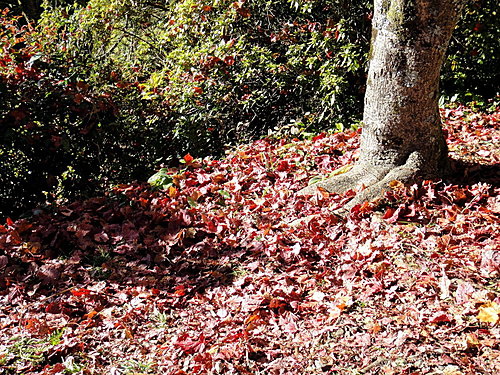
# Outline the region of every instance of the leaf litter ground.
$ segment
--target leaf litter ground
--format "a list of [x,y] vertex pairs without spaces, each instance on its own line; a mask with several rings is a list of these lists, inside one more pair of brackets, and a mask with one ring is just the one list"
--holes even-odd
[[[442,111],[455,174],[444,181],[426,181],[410,187],[395,185],[378,203],[355,206],[345,221],[331,214],[354,194],[337,195],[319,191],[316,196],[302,197],[293,194],[316,176],[340,172],[356,158],[360,132],[321,134],[310,140],[263,139],[237,149],[221,160],[184,158],[185,168],[168,171],[170,185],[156,191],[143,184],[122,185],[101,197],[35,212],[31,219],[9,220],[0,227],[0,374],[433,374],[500,374],[500,335],[499,168],[500,112],[485,114],[460,107]],[[288,224],[311,214],[315,218],[296,227]]]

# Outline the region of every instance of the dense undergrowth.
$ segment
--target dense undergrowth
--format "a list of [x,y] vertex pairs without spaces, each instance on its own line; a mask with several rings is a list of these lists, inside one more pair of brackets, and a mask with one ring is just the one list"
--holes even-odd
[[[4,11],[0,17],[0,217],[19,215],[36,204],[93,195],[115,183],[144,180],[162,165],[171,166],[188,151],[194,156],[220,155],[227,144],[259,137],[279,128],[282,134],[348,128],[360,120],[371,25],[371,1],[284,1],[250,0],[236,2],[224,0],[143,1],[92,1],[44,1],[45,11],[35,23],[27,24],[25,17]],[[472,1],[454,35],[443,73],[443,98],[482,102],[497,95],[499,76],[499,25],[496,0]],[[26,14],[39,15],[40,7]]]
[[[181,168],[163,170],[151,180],[158,188],[140,184],[120,185],[101,197],[34,211],[30,218],[7,221],[0,229],[0,373],[5,374],[306,374],[428,374],[467,375],[500,373],[500,263],[499,248],[500,204],[499,171],[500,111],[487,114],[462,107],[442,111],[455,173],[444,181],[428,181],[406,188],[398,184],[377,203],[356,206],[345,220],[331,214],[351,196],[321,193],[306,198],[293,194],[314,178],[342,172],[355,159],[360,135],[355,131],[319,135],[309,140],[264,139],[238,147],[222,159],[183,157]],[[295,219],[314,214],[314,218],[301,226],[289,226]]]

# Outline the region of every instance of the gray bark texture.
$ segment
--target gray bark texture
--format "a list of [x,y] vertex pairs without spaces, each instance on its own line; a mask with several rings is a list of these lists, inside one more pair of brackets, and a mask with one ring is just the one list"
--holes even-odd
[[356,204],[374,199],[387,189],[390,182],[394,180],[410,183],[420,178],[430,178],[442,175],[447,166],[447,148],[442,130],[438,106],[440,70],[450,38],[466,0],[374,0],[374,12],[368,77],[364,108],[360,155],[359,159],[350,171],[310,186],[300,191],[301,195],[314,194],[318,187],[328,191],[341,193],[351,189],[360,190],[356,197],[343,210],[348,210]]

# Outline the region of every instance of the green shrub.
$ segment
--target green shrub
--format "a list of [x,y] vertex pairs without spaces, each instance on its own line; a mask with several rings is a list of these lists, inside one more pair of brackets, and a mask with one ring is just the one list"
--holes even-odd
[[71,58],[97,87],[107,88],[111,80],[127,85],[139,85],[141,99],[151,107],[161,107],[162,116],[169,115],[173,120],[172,135],[194,153],[207,153],[206,144],[219,143],[265,133],[269,129],[298,119],[321,129],[333,122],[349,122],[359,116],[364,84],[364,56],[368,47],[369,7],[367,2],[353,6],[348,0],[326,5],[323,1],[281,1],[254,0],[244,1],[167,1],[161,4],[144,1],[95,1],[68,16],[68,11],[59,9],[46,10],[41,24],[59,21],[66,34],[50,53],[65,49],[67,58]]
[[[169,154],[172,145],[168,138],[169,131],[165,126],[162,118],[145,115],[144,102],[138,99],[134,102],[136,87],[116,87],[112,90],[97,89],[89,84],[84,72],[62,53],[49,53],[51,38],[58,37],[57,28],[45,27],[40,31],[28,25],[21,26],[16,17],[10,17],[6,12],[0,20],[0,36],[3,48],[0,57],[0,161],[2,168],[0,175],[0,217],[22,212],[36,203],[93,194],[110,183],[146,178],[157,165],[157,159]],[[127,111],[124,101],[134,110]]]

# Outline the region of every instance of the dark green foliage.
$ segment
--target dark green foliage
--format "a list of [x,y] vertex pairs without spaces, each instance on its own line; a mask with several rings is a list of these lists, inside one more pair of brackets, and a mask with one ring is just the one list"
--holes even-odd
[[448,58],[443,69],[442,86],[444,93],[449,97],[454,97],[461,102],[475,100],[483,102],[487,99],[491,99],[499,94],[500,70],[500,10],[498,0],[478,0],[472,2],[466,9],[458,26],[452,38],[448,52]]
[[[35,27],[27,25],[23,17],[19,22],[6,13],[0,19],[0,160],[2,164],[0,175],[0,216],[21,212],[36,203],[93,194],[107,185],[136,179],[145,180],[160,166],[172,164],[188,152],[195,156],[221,153],[225,145],[260,136],[279,129],[294,133],[306,130],[339,129],[350,126],[361,119],[370,31],[371,1],[269,0],[247,0],[236,2],[224,0],[118,1],[91,0],[80,3],[45,1],[45,11]],[[484,0],[471,6],[454,38],[444,73],[443,89],[446,95],[460,94],[494,96],[498,77],[498,19],[494,0]]]

